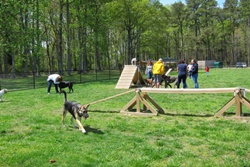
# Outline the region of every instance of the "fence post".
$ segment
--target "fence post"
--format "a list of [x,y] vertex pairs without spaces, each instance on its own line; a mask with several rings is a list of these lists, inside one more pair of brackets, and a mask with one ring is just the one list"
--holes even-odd
[[82,83],[82,70],[80,70],[80,83]]
[[33,73],[33,87],[35,90],[35,72],[31,72]]

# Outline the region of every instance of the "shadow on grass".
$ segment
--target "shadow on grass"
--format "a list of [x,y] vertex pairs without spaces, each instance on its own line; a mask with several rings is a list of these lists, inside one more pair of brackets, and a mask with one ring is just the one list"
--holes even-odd
[[95,113],[93,112],[104,113],[120,113],[120,111],[110,111],[96,110],[88,110],[88,112],[92,112]]
[[[101,134],[101,135],[105,133],[103,132],[102,131],[95,128],[90,127],[90,125],[85,125],[84,128],[85,129],[87,133],[85,134],[92,133]],[[71,130],[76,129],[78,130],[78,127],[70,126],[68,126]]]
[[[160,115],[175,116],[180,116],[195,117],[214,117],[214,115],[210,114],[186,114],[188,113],[181,114],[169,113],[165,113]],[[231,118],[229,117],[235,118],[235,112],[228,112],[222,117],[226,117]],[[245,118],[250,118],[250,113],[242,113],[242,116],[240,117]]]
[[1,101],[0,99],[0,103],[1,103],[12,102],[7,100],[3,100]]
[[95,128],[90,127],[90,125],[87,125],[85,126],[84,127],[87,132],[88,133],[93,132],[91,133],[99,134],[103,134],[105,133],[100,130]]
[[215,115],[207,114],[186,114],[188,113],[181,114],[169,113],[165,113],[160,115],[174,116],[180,116],[195,117],[212,117]]
[[[180,113],[166,113],[166,112],[163,114],[158,113],[161,115],[163,115],[175,117],[181,116],[188,117],[214,117],[214,114],[196,114]],[[88,110],[89,112],[108,113],[120,113],[120,111],[111,111],[95,110]],[[235,116],[235,112],[226,112],[223,117],[233,117]],[[242,117],[245,118],[250,118],[250,113],[242,113]],[[136,112],[136,109],[131,109],[130,111],[131,113]],[[149,111],[143,111],[143,113],[152,113]]]

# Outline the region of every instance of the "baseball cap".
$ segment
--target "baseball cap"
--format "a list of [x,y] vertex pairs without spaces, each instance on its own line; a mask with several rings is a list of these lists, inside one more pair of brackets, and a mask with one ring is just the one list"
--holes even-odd
[[160,57],[158,61],[163,61],[162,57],[161,59]]

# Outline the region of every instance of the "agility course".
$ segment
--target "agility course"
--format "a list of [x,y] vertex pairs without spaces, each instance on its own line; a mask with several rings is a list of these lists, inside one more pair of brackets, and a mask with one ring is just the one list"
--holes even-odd
[[[146,116],[157,116],[160,112],[160,114],[164,114],[164,109],[154,100],[149,96],[149,93],[168,94],[211,94],[232,93],[233,97],[225,104],[223,106],[214,116],[217,117],[223,117],[225,112],[232,106],[234,105],[236,106],[235,117],[241,117],[243,114],[242,109],[242,105],[245,105],[249,110],[250,108],[250,102],[245,96],[246,92],[250,93],[250,90],[238,87],[239,88],[214,88],[192,89],[176,89],[154,88],[140,88],[132,89],[128,91],[112,96],[102,99],[89,103],[88,104],[92,105],[101,102],[114,98],[133,92],[135,92],[135,96],[121,109],[120,113],[129,115]],[[135,108],[135,110],[132,109]]]
[[[232,93],[233,97],[213,116],[217,117],[221,117],[225,113],[227,109],[233,105],[236,105],[236,115],[234,116],[238,117],[242,116],[242,104],[243,104],[248,108],[250,109],[250,102],[245,96],[245,92],[250,92],[250,90],[242,88],[217,88],[195,89],[165,89],[161,88],[157,89],[153,88],[138,88],[135,92],[137,93],[136,94],[134,98],[129,102],[121,109],[121,113],[137,115],[158,115],[158,113],[164,113],[164,109],[153,100],[148,94],[149,93],[157,93],[178,94],[198,94],[211,93],[215,94],[224,93]],[[131,112],[132,107],[136,107],[136,112]],[[152,113],[144,113],[144,111],[149,111]],[[143,104],[143,108],[141,110],[141,104]]]

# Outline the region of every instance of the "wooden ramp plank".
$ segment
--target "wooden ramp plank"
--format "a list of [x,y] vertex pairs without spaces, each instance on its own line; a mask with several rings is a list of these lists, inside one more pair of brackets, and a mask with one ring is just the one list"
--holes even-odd
[[132,83],[135,84],[137,84],[137,81],[140,81],[141,84],[145,84],[140,72],[138,71],[138,67],[134,65],[125,65],[125,66],[119,79],[115,88],[118,89],[129,89]]

